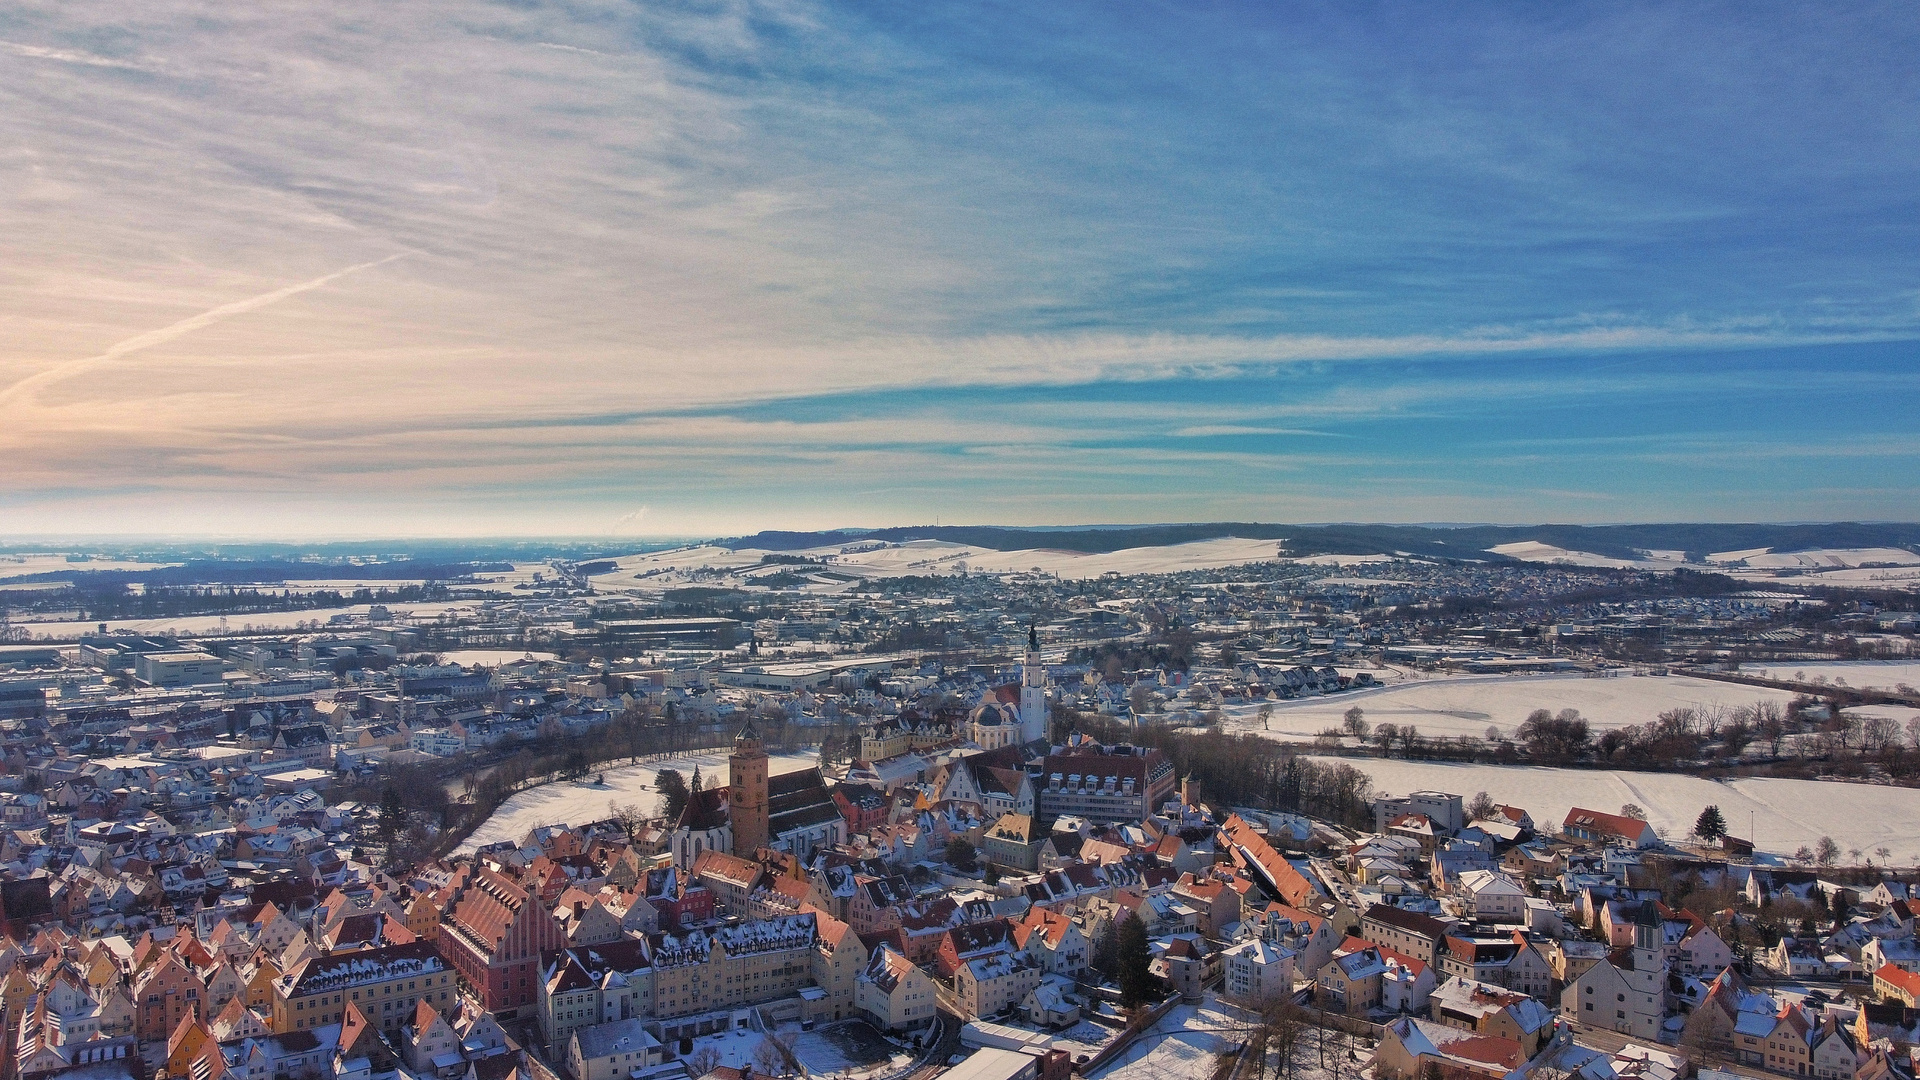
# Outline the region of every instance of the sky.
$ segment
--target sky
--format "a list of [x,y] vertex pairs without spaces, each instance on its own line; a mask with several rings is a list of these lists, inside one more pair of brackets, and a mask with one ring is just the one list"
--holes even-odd
[[281,3],[19,0],[0,9],[0,534],[721,536],[770,528],[1235,520],[1529,522],[1912,520],[1920,516],[1920,23],[1913,5],[846,3]]

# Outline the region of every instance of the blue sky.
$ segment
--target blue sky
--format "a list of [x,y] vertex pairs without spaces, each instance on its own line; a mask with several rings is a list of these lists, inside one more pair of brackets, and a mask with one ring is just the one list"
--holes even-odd
[[1020,524],[1185,520],[1555,521],[1912,519],[1920,508],[1920,20],[1910,5],[1112,5],[521,4],[291,5],[273,10],[183,2],[10,4],[0,20],[0,480],[0,532],[671,535],[940,521]]

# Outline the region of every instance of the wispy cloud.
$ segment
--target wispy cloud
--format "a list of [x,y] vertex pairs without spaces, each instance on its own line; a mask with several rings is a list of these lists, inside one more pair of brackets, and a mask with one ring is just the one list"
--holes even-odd
[[119,341],[97,355],[75,359],[39,371],[0,390],[0,416],[17,424],[23,418],[9,414],[22,407],[38,405],[34,398],[44,388],[82,375],[101,366],[205,328],[232,317],[261,309],[302,293],[323,287],[351,274],[383,265],[404,256],[398,253],[385,258],[344,268],[317,278],[216,307],[164,327]]
[[44,60],[91,67],[112,68],[135,71],[152,71],[157,69],[157,65],[98,55],[87,52],[0,40],[0,51],[24,58]]
[[[1880,390],[1861,426],[1897,446],[1920,402],[1899,361],[1868,346],[1920,336],[1920,142],[1909,29],[1880,15],[1776,12],[1729,31],[1714,14],[1597,9],[1550,18],[1515,9],[1467,31],[1428,11],[1378,22],[1270,11],[1223,26],[1204,10],[1117,17],[1100,6],[869,10],[811,3],[520,7],[442,0],[363,11],[294,3],[266,17],[192,0],[135,5],[33,0],[0,20],[8,137],[0,147],[0,411],[8,460],[0,493],[44,514],[145,486],[203,507],[238,498],[287,508],[357,490],[446,509],[536,499],[592,529],[681,529],[698,497],[788,516],[833,513],[842,475],[930,494],[882,510],[909,518],[942,499],[1008,513],[1007,478],[1073,508],[1288,514],[1355,498],[1430,516],[1483,517],[1521,497],[1488,438],[1537,439],[1536,515],[1551,516],[1560,492],[1606,490],[1594,462],[1617,459],[1612,491],[1687,505],[1651,462],[1596,445],[1554,447],[1541,425],[1595,438],[1685,423],[1713,440],[1769,416],[1785,470],[1810,468],[1833,443],[1776,415],[1774,400],[1839,403],[1865,379]],[[1497,478],[1445,513],[1405,485],[1450,483],[1469,459]],[[1737,497],[1770,505],[1759,480]],[[782,480],[808,498],[769,499]]]

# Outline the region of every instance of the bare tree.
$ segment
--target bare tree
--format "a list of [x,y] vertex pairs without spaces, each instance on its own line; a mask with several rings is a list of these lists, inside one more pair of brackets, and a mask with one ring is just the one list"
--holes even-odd
[[712,1046],[701,1046],[685,1059],[686,1066],[689,1076],[696,1080],[714,1071],[720,1063],[720,1053]]
[[1265,1040],[1265,1052],[1262,1056],[1260,1066],[1263,1077],[1269,1057],[1277,1057],[1275,1076],[1285,1075],[1290,1078],[1293,1072],[1293,1059],[1305,1024],[1300,1009],[1288,997],[1267,1005],[1261,1012],[1261,1032]]
[[1392,746],[1399,736],[1399,730],[1396,724],[1388,723],[1383,723],[1374,727],[1372,734],[1373,740],[1378,744],[1382,757],[1388,757]]
[[1720,1036],[1713,1026],[1713,1009],[1698,1009],[1688,1019],[1682,1033],[1681,1044],[1689,1059],[1696,1067],[1727,1060],[1730,1056],[1733,1048],[1730,1042]]
[[1898,739],[1899,730],[1897,722],[1891,718],[1883,716],[1871,716],[1864,719],[1861,726],[1864,747],[1877,751],[1883,752]]
[[753,1053],[753,1063],[756,1071],[762,1075],[771,1076],[781,1075],[790,1071],[787,1056],[783,1047],[777,1044],[771,1036],[763,1037]]

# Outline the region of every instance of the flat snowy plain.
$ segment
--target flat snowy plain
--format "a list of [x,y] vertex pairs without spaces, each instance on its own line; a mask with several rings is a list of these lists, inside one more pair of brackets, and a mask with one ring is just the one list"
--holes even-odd
[[1376,690],[1349,691],[1330,696],[1275,703],[1266,728],[1261,727],[1258,705],[1236,705],[1225,709],[1228,728],[1289,737],[1310,737],[1330,727],[1340,727],[1345,711],[1359,705],[1369,724],[1414,725],[1423,736],[1483,736],[1493,726],[1509,737],[1533,709],[1577,709],[1596,731],[1645,723],[1676,707],[1727,711],[1770,699],[1785,705],[1793,696],[1783,691],[1679,676],[1620,676],[1605,678],[1553,674],[1469,676],[1395,682]]
[[1920,686],[1920,661],[1858,661],[1853,662],[1799,663],[1774,664],[1765,666],[1749,665],[1742,668],[1742,673],[1767,678],[1798,681],[1824,678],[1830,683],[1843,683],[1854,688],[1878,688],[1891,690],[1903,683],[1910,686]]
[[[674,768],[690,781],[695,768],[699,767],[704,787],[728,783],[727,752],[716,752],[672,757],[639,765],[595,771],[586,781],[557,781],[516,793],[468,838],[458,851],[467,851],[504,840],[520,841],[534,827],[551,824],[578,825],[610,817],[610,804],[634,804],[650,815],[659,813],[660,795],[652,786],[659,771]],[[769,774],[778,775],[817,765],[817,755],[810,753],[770,755]],[[605,784],[596,782],[604,774]]]
[[1371,776],[1376,793],[1404,794],[1426,788],[1471,796],[1485,790],[1495,801],[1528,809],[1539,829],[1556,829],[1573,806],[1613,813],[1629,802],[1641,806],[1656,829],[1665,829],[1673,840],[1682,840],[1705,805],[1718,805],[1735,836],[1752,837],[1761,851],[1784,856],[1801,846],[1814,847],[1822,836],[1831,836],[1844,852],[1854,848],[1880,861],[1873,851],[1887,846],[1898,865],[1920,865],[1920,838],[1913,826],[1920,818],[1920,790],[1885,786],[1771,778],[1748,778],[1722,782],[1681,774],[1474,765],[1349,758],[1323,758],[1352,765]]

